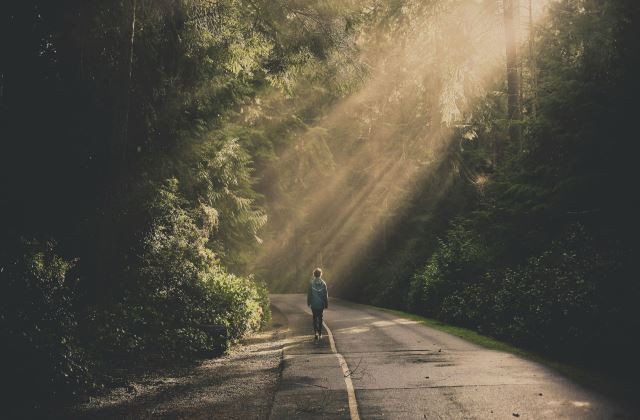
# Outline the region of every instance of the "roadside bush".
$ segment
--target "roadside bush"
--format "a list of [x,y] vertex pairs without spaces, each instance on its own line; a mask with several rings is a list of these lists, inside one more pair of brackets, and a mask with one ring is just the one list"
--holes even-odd
[[585,230],[581,225],[572,225],[559,240],[553,242],[548,249],[537,256],[529,258],[526,263],[514,268],[486,274],[485,302],[477,302],[476,306],[482,304],[486,309],[487,319],[481,320],[483,329],[491,334],[524,346],[560,355],[581,354],[586,347],[592,350],[605,346],[606,338],[624,323],[627,316],[618,311],[625,306],[613,305],[612,296],[622,293],[629,299],[638,292],[624,286],[625,282],[621,272],[620,257],[600,246]]
[[170,179],[161,185],[148,183],[139,195],[146,204],[143,215],[131,215],[138,220],[147,220],[149,224],[133,232],[127,239],[140,237],[140,243],[129,243],[130,248],[142,250],[138,259],[129,258],[126,265],[113,271],[121,274],[109,295],[95,304],[87,305],[86,296],[81,296],[75,263],[58,255],[54,242],[22,241],[19,245],[10,244],[11,253],[2,252],[0,264],[0,338],[3,346],[4,380],[11,385],[7,395],[16,409],[44,407],[54,401],[59,403],[105,379],[114,364],[125,366],[135,361],[154,359],[183,359],[220,354],[233,341],[260,328],[270,317],[268,292],[265,285],[253,279],[228,273],[209,246],[210,238],[215,231],[215,213],[202,206],[192,209],[181,199],[176,179]]
[[76,338],[77,318],[73,308],[77,286],[69,274],[74,262],[66,260],[55,253],[55,243],[22,240],[11,256],[5,254],[0,265],[0,340],[3,352],[3,382],[10,385],[7,389],[9,401],[41,401],[53,398],[62,399],[68,398],[79,387],[87,384],[89,377],[86,357]]
[[465,325],[469,324],[473,319],[470,309],[462,292],[467,285],[476,283],[483,275],[488,259],[488,253],[477,235],[460,224],[455,224],[448,232],[445,240],[439,240],[439,245],[428,261],[424,269],[418,272],[411,281],[408,300],[410,310],[422,314]]
[[622,309],[634,307],[632,303],[638,296],[638,287],[629,285],[624,276],[623,266],[624,256],[615,254],[616,246],[607,247],[597,243],[579,223],[569,226],[559,239],[551,243],[545,251],[528,259],[525,263],[509,268],[485,271],[486,252],[477,236],[455,224],[422,271],[415,275],[411,284],[410,302],[412,311],[478,330],[483,333],[532,349],[553,354],[557,357],[571,357],[575,359],[587,349],[593,354],[618,336],[625,337],[625,330],[636,328],[631,314]]
[[[202,206],[190,210],[179,194],[178,181],[172,177],[160,186],[149,184],[151,198],[147,210],[151,222],[141,247],[144,251],[137,266],[130,274],[131,283],[124,285],[121,301],[95,310],[92,314],[92,322],[96,325],[95,348],[115,359],[122,358],[155,357],[167,359],[209,355],[223,350],[229,342],[258,329],[268,317],[268,292],[252,279],[230,274],[221,265],[209,246],[210,236],[215,229],[215,212]],[[226,335],[215,329],[214,325],[225,326]]]
[[255,283],[252,277],[242,277],[227,273],[219,267],[206,274],[204,279],[209,307],[216,308],[216,312],[212,314],[212,323],[221,324],[227,328],[229,340],[235,340],[250,332],[258,330],[267,318],[268,303],[265,297],[265,289]]

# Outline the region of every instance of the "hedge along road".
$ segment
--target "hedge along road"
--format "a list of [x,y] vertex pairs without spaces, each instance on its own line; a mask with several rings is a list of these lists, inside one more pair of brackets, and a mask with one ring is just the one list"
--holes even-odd
[[282,377],[274,398],[270,418],[410,418],[414,419],[469,418],[594,418],[633,418],[630,410],[605,397],[576,384],[546,367],[508,353],[483,348],[411,320],[373,308],[352,305],[332,299],[325,315],[325,325],[332,331],[317,344],[313,340],[310,310],[306,307],[306,296],[299,295],[271,295],[272,304],[287,317],[289,329],[283,352]]

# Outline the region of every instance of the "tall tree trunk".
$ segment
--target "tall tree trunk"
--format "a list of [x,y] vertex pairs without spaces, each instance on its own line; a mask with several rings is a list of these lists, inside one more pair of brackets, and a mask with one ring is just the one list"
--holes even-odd
[[507,85],[508,101],[508,109],[509,131],[510,141],[520,143],[521,139],[521,129],[519,121],[521,117],[520,92],[520,81],[518,69],[518,54],[517,50],[519,22],[519,0],[504,0],[504,28],[506,52]]
[[111,176],[114,186],[123,184],[123,175],[126,163],[126,155],[128,139],[129,118],[130,110],[130,99],[132,83],[136,17],[136,6],[137,0],[129,0],[130,10],[130,20],[126,21],[127,30],[127,37],[122,47],[119,62],[119,67],[116,72],[114,91],[115,95],[114,108],[114,114],[112,146],[112,152],[110,157],[111,171]]
[[532,0],[529,0],[529,52],[531,80],[532,96],[532,103],[531,107],[532,115],[535,119],[537,112],[537,66],[536,57],[534,51],[535,29],[534,25],[533,12],[533,7]]
[[109,159],[109,186],[104,197],[103,210],[99,230],[101,238],[97,241],[99,249],[97,267],[102,278],[97,280],[96,293],[97,300],[110,294],[110,277],[116,267],[116,253],[123,232],[113,227],[122,224],[117,210],[125,193],[126,185],[126,155],[128,136],[131,88],[132,84],[137,0],[129,0],[130,11],[125,12],[123,16],[130,16],[130,21],[123,23],[129,31],[121,49],[118,65],[114,72],[113,128]]
[[125,166],[128,138],[128,131],[130,107],[131,83],[132,79],[134,46],[135,38],[136,14],[136,6],[137,0],[131,0],[131,16],[129,40],[128,39],[127,47],[128,51],[126,56],[127,62],[126,66],[125,79],[123,118],[121,141],[122,147],[121,165]]

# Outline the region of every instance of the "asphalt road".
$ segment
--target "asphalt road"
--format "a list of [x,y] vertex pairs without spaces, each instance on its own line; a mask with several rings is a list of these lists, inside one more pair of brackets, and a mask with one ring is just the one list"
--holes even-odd
[[[544,366],[507,353],[486,349],[415,322],[375,309],[333,300],[325,314],[325,324],[332,333],[317,343],[313,341],[310,310],[306,306],[306,297],[302,295],[272,295],[272,305],[286,317],[288,329],[283,352],[283,367],[271,410],[271,418],[322,418],[465,419],[469,418],[526,419],[585,419],[638,418],[628,409],[567,379]],[[354,388],[355,398],[349,399],[349,386]]]

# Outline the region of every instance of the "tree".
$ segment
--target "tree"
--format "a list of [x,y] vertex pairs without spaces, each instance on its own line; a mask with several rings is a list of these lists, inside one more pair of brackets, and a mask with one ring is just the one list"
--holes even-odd
[[512,142],[520,143],[521,139],[521,128],[520,123],[521,115],[520,92],[520,78],[518,70],[518,60],[519,6],[519,0],[504,0],[503,4],[504,14],[504,28],[506,59],[506,74],[507,84],[508,106],[509,135]]

